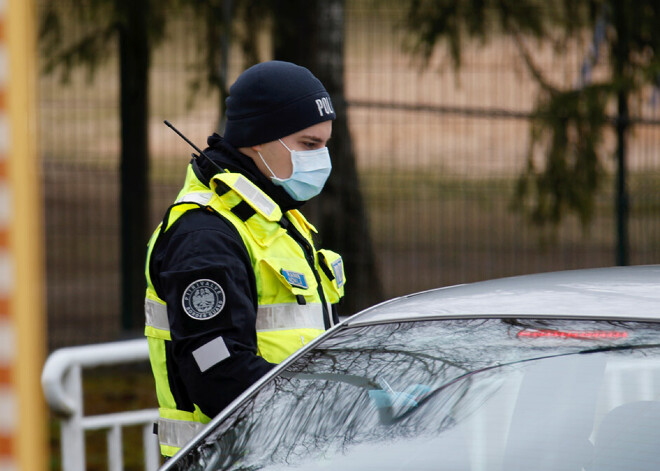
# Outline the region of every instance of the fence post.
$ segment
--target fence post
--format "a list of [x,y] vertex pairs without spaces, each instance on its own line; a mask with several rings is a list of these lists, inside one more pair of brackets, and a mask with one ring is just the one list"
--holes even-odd
[[617,144],[616,210],[617,241],[616,254],[616,265],[623,266],[629,265],[629,235],[628,231],[629,217],[629,200],[627,184],[627,138],[629,123],[628,98],[624,91],[620,91],[618,95],[618,112],[616,128]]
[[145,466],[145,471],[152,471],[157,469],[160,465],[161,456],[159,444],[157,439],[155,439],[155,435],[153,431],[153,425],[150,424],[143,427],[144,458]]
[[116,425],[111,428],[107,435],[108,463],[108,467],[109,471],[122,471],[123,467],[123,458],[122,453],[123,449],[122,444],[122,432],[120,426]]
[[75,406],[73,412],[67,417],[62,419],[61,426],[61,438],[62,468],[67,471],[85,471],[85,465],[84,431],[82,425],[83,410],[82,409],[83,400],[82,383],[82,370],[80,364],[73,364],[64,375],[63,380],[63,384],[66,397],[71,398],[72,402]]

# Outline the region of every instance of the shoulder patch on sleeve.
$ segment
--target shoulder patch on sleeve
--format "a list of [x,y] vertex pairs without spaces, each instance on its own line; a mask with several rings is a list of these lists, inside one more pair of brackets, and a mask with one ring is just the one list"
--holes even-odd
[[222,310],[225,304],[225,295],[223,290],[219,284],[212,280],[208,279],[202,279],[192,282],[184,291],[182,297],[182,305],[183,309],[189,317],[198,320],[208,320],[218,315]]

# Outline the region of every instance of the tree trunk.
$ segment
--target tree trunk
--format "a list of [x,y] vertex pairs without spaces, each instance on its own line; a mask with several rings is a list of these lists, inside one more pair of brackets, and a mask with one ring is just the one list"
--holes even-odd
[[148,85],[149,47],[147,31],[148,5],[147,0],[134,0],[123,3],[125,21],[119,28],[120,63],[121,153],[120,175],[121,249],[122,325],[124,330],[136,329],[144,324],[143,304],[145,287],[144,272],[144,261],[149,228],[148,139]]
[[322,82],[330,94],[337,117],[333,124],[332,138],[328,144],[333,164],[333,170],[322,194],[305,205],[304,211],[319,229],[323,246],[341,253],[344,259],[347,276],[346,295],[340,309],[340,315],[350,315],[382,299],[383,295],[375,262],[367,215],[360,189],[348,122],[347,107],[344,92],[344,0],[323,0],[283,1],[276,11],[274,29],[275,59],[287,60],[309,68]]

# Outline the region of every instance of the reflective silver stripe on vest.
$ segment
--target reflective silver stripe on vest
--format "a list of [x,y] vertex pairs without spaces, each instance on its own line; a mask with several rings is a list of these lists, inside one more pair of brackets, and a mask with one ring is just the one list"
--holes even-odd
[[204,206],[208,204],[214,194],[211,192],[192,192],[184,195],[175,202],[178,203],[196,203]]
[[170,330],[167,312],[167,306],[151,299],[145,299],[145,323],[147,326],[166,331]]
[[198,422],[158,418],[158,437],[161,445],[170,446],[180,448],[196,436],[199,431],[201,431],[204,426],[205,425]]
[[285,330],[291,329],[306,328],[325,330],[323,315],[321,304],[316,303],[303,305],[299,305],[294,302],[289,304],[264,305],[258,306],[256,325],[257,332],[262,331]]
[[268,217],[272,214],[276,207],[275,203],[264,196],[262,192],[252,183],[243,176],[239,176],[233,186],[238,191],[243,195],[246,200],[254,205],[258,209]]

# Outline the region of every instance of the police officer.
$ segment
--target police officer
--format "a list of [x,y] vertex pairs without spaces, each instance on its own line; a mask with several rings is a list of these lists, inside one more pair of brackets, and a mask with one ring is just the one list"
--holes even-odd
[[308,200],[320,192],[332,168],[326,144],[329,140],[335,115],[330,98],[320,81],[304,68],[291,63],[270,60],[247,69],[232,86],[227,101],[225,136],[211,135],[204,153],[191,161],[182,190],[150,240],[146,264],[147,290],[145,304],[146,328],[159,405],[158,435],[163,455],[171,456],[196,433],[201,427],[270,369],[337,322],[335,305],[343,295],[345,276],[341,257],[332,251],[315,248],[312,237],[316,230],[298,210]]

